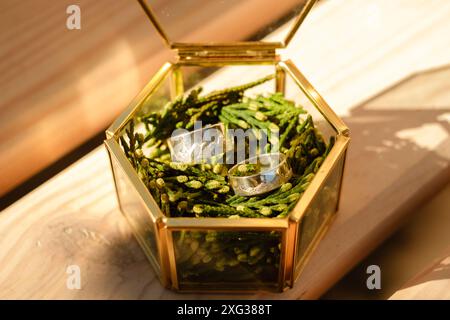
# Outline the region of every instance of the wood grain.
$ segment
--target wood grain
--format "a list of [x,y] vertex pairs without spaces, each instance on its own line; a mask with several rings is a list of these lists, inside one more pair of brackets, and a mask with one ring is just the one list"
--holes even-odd
[[[352,133],[339,214],[329,232],[318,248],[295,287],[281,294],[265,294],[232,296],[238,298],[262,298],[309,299],[318,297],[398,227],[411,211],[450,181],[450,144],[448,119],[450,104],[442,90],[448,90],[449,67],[411,76],[418,69],[442,64],[444,52],[448,63],[450,56],[438,36],[447,32],[450,13],[450,3],[446,1],[418,1],[408,1],[410,11],[405,14],[391,14],[392,1],[367,2],[379,4],[382,22],[388,27],[377,31],[375,41],[365,42],[367,31],[361,28],[348,29],[349,45],[342,38],[338,41],[328,32],[326,48],[344,41],[340,54],[336,53],[329,64],[322,60],[324,53],[313,52],[319,44],[310,42],[296,48],[304,55],[295,57],[297,64],[311,72],[310,65],[323,67],[316,70],[314,84],[326,98],[331,97],[338,112],[342,114]],[[94,298],[147,299],[189,298],[208,299],[224,296],[176,294],[161,287],[118,210],[108,161],[104,148],[100,147],[4,211],[0,217],[0,298],[45,298],[68,299]],[[327,2],[311,13],[310,26],[302,29],[302,38],[312,39],[311,31],[316,35],[327,33],[321,26],[358,23],[364,23],[365,7],[357,0]],[[66,267],[75,263],[81,267],[82,290],[69,290],[66,286]],[[378,90],[385,89],[407,76],[408,90],[400,92],[393,89],[368,100]],[[226,82],[226,76],[232,76],[233,70],[226,70],[210,78],[211,82]],[[434,101],[432,105],[420,103],[415,105],[409,97],[410,92],[420,92],[420,101]],[[417,22],[417,15],[434,17],[426,23],[419,22],[405,32],[404,26]],[[237,75],[243,78],[254,76],[251,69]],[[354,68],[344,65],[346,60],[358,62]],[[397,40],[391,39],[391,34],[398,32]],[[392,65],[402,58],[394,71]],[[350,23],[348,16],[356,17]],[[423,86],[422,82],[435,84]],[[291,46],[290,52],[298,52]]]
[[[76,2],[81,8],[81,30],[70,30],[66,28],[66,7],[75,1],[27,0],[23,1],[5,0],[0,3],[0,164],[4,175],[0,181],[0,195],[44,168],[91,137],[105,129],[140,90],[164,61],[172,58],[173,54],[166,49],[138,4],[136,0],[81,0]],[[197,0],[186,2],[157,0],[152,2],[156,11],[182,12],[182,19],[162,19],[166,26],[170,23],[170,33],[177,39],[198,35],[204,37],[214,37],[218,40],[243,39],[285,14],[302,0],[287,0],[276,4],[269,0],[231,1],[224,2]],[[241,24],[244,15],[250,17]],[[222,19],[211,19],[219,14]]]

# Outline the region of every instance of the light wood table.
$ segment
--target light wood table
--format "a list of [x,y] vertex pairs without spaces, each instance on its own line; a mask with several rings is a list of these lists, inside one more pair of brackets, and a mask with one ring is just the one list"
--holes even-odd
[[432,300],[438,299],[443,300],[450,300],[450,249],[445,257],[441,258],[431,266],[406,283],[404,286],[390,297],[391,300],[402,300],[411,299]]
[[[442,41],[450,30],[450,1],[367,1],[349,0],[322,3],[312,14],[293,46],[287,50],[311,81],[344,118],[351,129],[352,138],[345,175],[340,210],[337,218],[294,288],[281,294],[262,294],[230,297],[255,298],[317,298],[397,228],[407,214],[443,187],[449,180],[450,141],[448,123],[450,114],[447,75],[429,84],[428,90],[422,90],[424,85],[417,85],[387,100],[372,98],[376,93],[421,70],[450,62],[450,47]],[[0,220],[0,298],[21,298],[92,299],[119,298],[123,299],[192,298],[208,299],[225,296],[176,294],[161,287],[118,209],[107,157],[104,148],[100,147],[1,213]],[[69,290],[66,286],[66,267],[73,264],[80,266],[82,290]],[[401,97],[411,94],[419,96],[430,105],[403,105]],[[220,73],[220,82],[233,74],[229,69]],[[251,76],[249,71],[238,76]],[[448,70],[443,68],[438,70],[445,74]],[[212,81],[219,81],[216,74]]]

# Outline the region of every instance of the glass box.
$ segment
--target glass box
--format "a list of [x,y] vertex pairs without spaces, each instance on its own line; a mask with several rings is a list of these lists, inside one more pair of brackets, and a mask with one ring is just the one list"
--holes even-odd
[[[152,23],[165,42],[176,54],[175,62],[166,62],[107,131],[105,143],[110,158],[119,205],[134,234],[164,286],[178,291],[193,291],[248,292],[261,290],[282,291],[294,285],[309,257],[334,217],[338,207],[346,152],[349,141],[349,130],[292,62],[280,58],[278,51],[287,45],[314,4],[314,0],[302,1],[295,18],[285,32],[280,33],[280,41],[264,41],[259,39],[247,42],[213,42],[209,39],[193,38],[190,43],[172,40],[163,23],[170,23],[169,14],[161,18],[158,10],[153,11],[147,1],[138,0]],[[151,110],[158,110],[168,102],[198,84],[213,89],[244,83],[241,77],[225,77],[224,82],[204,80],[212,73],[219,70],[219,79],[222,75],[220,70],[225,67],[228,72],[249,76],[247,70],[252,70],[256,75],[275,74],[274,79],[252,90],[256,92],[283,92],[286,97],[299,103],[311,114],[316,125],[325,138],[334,137],[335,143],[306,190],[286,218],[247,218],[233,219],[223,218],[169,217],[164,214],[142,180],[125,155],[119,141],[131,122],[140,131],[139,117]]]

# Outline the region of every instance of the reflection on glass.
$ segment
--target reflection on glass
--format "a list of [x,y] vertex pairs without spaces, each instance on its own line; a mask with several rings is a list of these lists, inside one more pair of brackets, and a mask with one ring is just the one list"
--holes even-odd
[[[293,256],[294,248],[290,247],[289,255],[284,255],[286,261],[280,261],[282,231],[249,231],[253,226],[236,224],[236,228],[231,231],[225,231],[218,220],[195,231],[184,225],[178,225],[176,231],[162,227],[159,231],[165,241],[174,241],[161,243],[162,248],[169,247],[168,252],[163,252],[163,264],[172,269],[163,271],[171,275],[168,283],[181,290],[217,290],[221,291],[234,290],[267,290],[278,291],[286,280],[279,277],[287,275],[291,278],[292,262],[297,270],[308,254],[323,227],[336,210],[342,172],[343,158],[341,158],[316,195],[299,225],[292,228],[298,231],[296,236],[295,261]],[[123,145],[132,141],[143,141],[142,149],[136,150],[129,149],[122,155],[128,157],[138,176],[146,187],[151,186],[150,176],[141,161],[143,155],[161,162],[170,161],[170,148],[165,145],[163,139],[156,145],[154,135],[148,133],[151,126],[151,111],[159,110],[182,93],[184,89],[189,90],[193,86],[204,86],[203,92],[223,89],[224,83],[230,86],[240,85],[247,82],[243,77],[250,77],[249,81],[255,80],[255,75],[244,73],[245,67],[239,65],[227,67],[235,72],[232,77],[226,79],[227,73],[205,80],[206,75],[218,68],[202,68],[190,66],[179,66],[170,70],[160,84],[133,113],[133,122],[135,135],[122,132],[119,143]],[[119,164],[113,159],[113,165],[119,197],[122,209],[154,267],[157,273],[161,274],[158,247],[158,236],[151,215],[157,215],[161,212],[149,212],[134,185],[130,181]],[[310,114],[318,130],[323,134],[326,141],[332,136],[336,137],[336,132],[325,118],[299,88],[288,72],[285,79],[281,73],[277,73],[279,78],[249,90],[248,94],[252,96],[277,91],[286,91],[286,97],[300,105]],[[153,198],[158,206],[165,204],[163,211],[166,216],[174,218],[180,215],[175,206],[170,207],[170,198],[152,192]],[[261,75],[278,71],[273,65],[253,65],[252,70],[257,69]],[[307,152],[312,142],[308,141],[307,148],[294,149],[305,159],[315,154]],[[292,161],[289,166],[305,168],[305,161]],[[317,143],[319,150],[323,143],[321,139]],[[281,271],[285,263],[290,269]],[[239,73],[242,77],[234,76]]]
[[215,285],[209,289],[252,289],[277,287],[279,282],[281,236],[281,232],[271,231],[242,231],[238,232],[209,230],[205,231],[192,231],[184,230],[173,232],[173,237],[177,272],[179,285],[181,289],[187,288],[192,289],[199,288],[208,289],[208,286]]
[[160,275],[159,257],[156,236],[155,237],[156,231],[155,226],[147,210],[134,187],[123,172],[123,171],[114,159],[112,159],[114,173],[117,191],[121,209],[123,214],[131,225],[137,236],[139,242],[146,249],[145,251],[157,274]]
[[336,132],[330,124],[314,105],[311,101],[299,88],[299,87],[291,76],[287,74],[285,86],[285,96],[290,100],[294,101],[298,104],[302,106],[312,118],[316,127],[322,135],[327,143],[331,137],[336,136]]
[[331,173],[326,180],[322,188],[313,200],[303,217],[299,226],[296,257],[296,268],[300,267],[306,257],[308,249],[313,246],[315,241],[320,234],[321,229],[327,224],[332,215],[336,213],[340,188],[341,178],[343,171],[344,157],[341,157]]
[[[172,0],[158,1],[146,0],[147,5],[151,7],[156,18],[170,41],[176,43],[200,43],[248,41],[263,41],[266,36],[276,30],[269,40],[275,42],[283,42],[290,31],[294,26],[294,18],[298,16],[306,4],[306,0],[273,1],[269,0],[248,1],[234,0],[201,0],[179,1]],[[278,27],[284,25],[283,29]]]

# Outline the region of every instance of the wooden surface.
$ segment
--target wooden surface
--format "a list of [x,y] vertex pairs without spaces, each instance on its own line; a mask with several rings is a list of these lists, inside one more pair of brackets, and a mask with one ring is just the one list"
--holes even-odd
[[[450,200],[450,182],[444,189],[440,191],[422,206],[416,208],[408,215],[404,225],[368,256],[360,262],[336,284],[320,298],[324,299],[368,299],[373,300],[388,299],[408,282],[424,270],[429,268],[432,263],[443,256],[450,243]],[[381,270],[381,290],[368,290],[366,285],[367,277],[367,268],[371,265],[378,265]]]
[[[163,62],[172,56],[152,27],[136,0],[23,0],[1,0],[0,5],[0,163],[2,174],[0,181],[0,195],[32,176],[108,126],[139,91]],[[224,40],[235,38],[244,39],[281,16],[301,0],[288,0],[275,4],[269,0],[226,1],[222,2],[203,0],[180,1],[176,0],[153,0],[152,4],[156,10],[171,13],[181,10],[184,19],[161,19],[165,23],[170,23],[170,33],[178,38],[194,34]],[[81,30],[67,30],[66,25],[66,7],[75,3],[81,7]],[[221,19],[210,19],[220,12]],[[243,16],[251,17],[242,25]]]
[[450,251],[448,251],[446,255],[431,266],[406,283],[404,286],[390,297],[391,300],[408,300],[412,299],[429,300],[450,300]]
[[[351,0],[326,2],[313,11],[299,38],[302,45],[295,41],[288,51],[311,81],[344,118],[351,129],[352,135],[344,181],[340,211],[336,220],[293,289],[281,294],[264,294],[241,296],[245,298],[317,298],[392,232],[409,213],[448,183],[450,176],[449,101],[447,76],[441,75],[449,70],[445,68],[435,70],[442,77],[432,83],[427,72],[411,77],[413,85],[406,92],[373,97],[376,93],[421,70],[450,62],[450,48],[442,42],[450,30],[450,1],[407,1],[407,10],[400,11],[405,1],[366,1]],[[1,213],[0,218],[0,298],[176,298],[193,298],[210,299],[212,295],[196,295],[176,294],[161,287],[118,210],[106,154],[102,146]],[[69,290],[66,286],[66,267],[73,264],[80,265],[82,290]],[[412,92],[431,104],[419,105],[399,103]],[[224,70],[210,81],[224,81],[233,71]],[[413,81],[425,76],[428,90],[423,90],[423,83]],[[244,78],[253,71],[238,74]],[[367,21],[379,26],[372,29]]]

